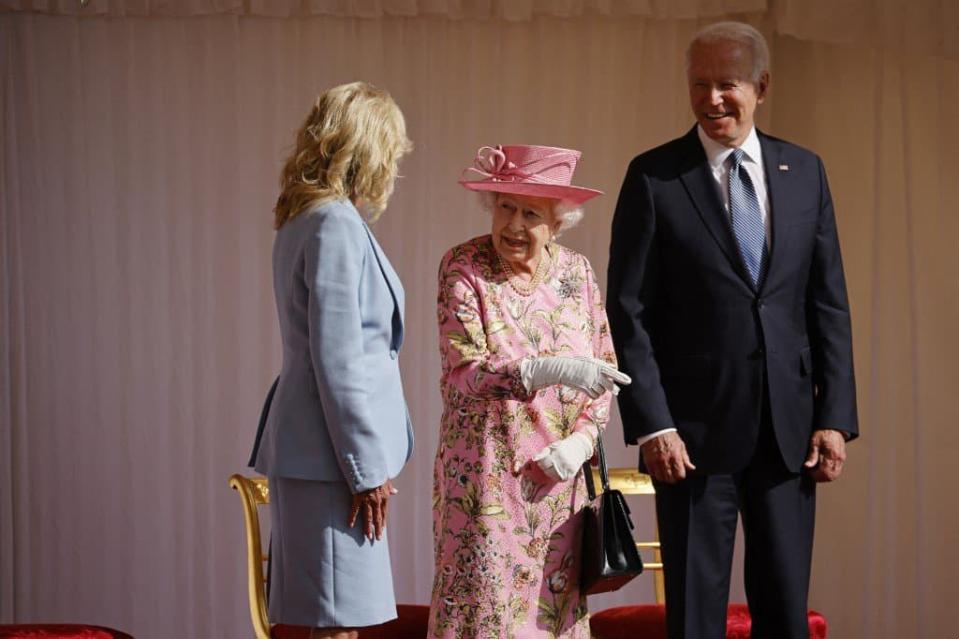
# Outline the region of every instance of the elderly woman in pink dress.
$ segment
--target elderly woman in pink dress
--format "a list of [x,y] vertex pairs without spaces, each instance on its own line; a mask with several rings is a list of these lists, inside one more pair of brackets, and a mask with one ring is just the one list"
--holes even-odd
[[438,313],[444,409],[434,472],[434,531],[435,569],[429,636],[447,638],[589,638],[586,596],[579,591],[580,512],[587,499],[581,466],[592,457],[596,438],[607,422],[612,391],[631,380],[617,370],[607,320],[596,279],[587,258],[555,242],[556,236],[582,218],[582,203],[601,192],[570,184],[580,152],[543,146],[506,146],[480,149],[475,166],[466,171],[476,178],[460,184],[479,193],[492,218],[491,233],[456,246],[443,257],[439,271]]

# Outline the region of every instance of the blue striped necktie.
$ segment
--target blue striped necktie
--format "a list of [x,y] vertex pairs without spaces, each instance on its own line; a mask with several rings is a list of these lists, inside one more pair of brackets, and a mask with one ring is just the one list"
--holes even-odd
[[731,226],[748,273],[754,285],[758,284],[767,254],[764,224],[758,200],[752,180],[742,164],[745,155],[742,149],[737,148],[731,154],[728,184],[729,194],[729,207]]

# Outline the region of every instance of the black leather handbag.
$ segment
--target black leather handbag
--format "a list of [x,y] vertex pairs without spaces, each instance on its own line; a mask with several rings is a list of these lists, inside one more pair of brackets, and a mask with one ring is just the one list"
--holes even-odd
[[632,536],[633,524],[630,517],[630,511],[622,493],[609,487],[608,471],[601,437],[597,437],[597,447],[600,475],[603,492],[597,497],[589,461],[584,464],[583,469],[590,501],[583,511],[584,520],[580,590],[588,595],[617,590],[643,572],[643,565]]

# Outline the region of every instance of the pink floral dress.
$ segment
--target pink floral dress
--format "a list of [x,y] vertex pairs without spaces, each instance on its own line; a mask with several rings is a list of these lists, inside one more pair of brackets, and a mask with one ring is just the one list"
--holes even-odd
[[438,305],[444,410],[434,472],[433,502],[435,570],[428,637],[489,639],[544,637],[589,638],[587,603],[578,586],[581,510],[587,498],[582,473],[563,483],[548,478],[531,459],[545,446],[578,430],[593,437],[607,423],[611,397],[609,392],[595,400],[566,386],[551,386],[528,395],[520,380],[520,363],[524,358],[553,355],[588,355],[616,362],[598,286],[587,259],[569,249],[552,244],[550,265],[540,284],[525,296],[510,285],[487,234],[451,249],[444,257],[440,266]]

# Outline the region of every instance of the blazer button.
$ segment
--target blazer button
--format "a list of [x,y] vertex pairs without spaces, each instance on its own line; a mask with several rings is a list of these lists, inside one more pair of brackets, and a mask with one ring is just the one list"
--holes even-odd
[[754,304],[756,309],[761,310],[764,308],[764,301],[761,297],[756,299]]
[[397,351],[395,349],[391,349],[390,352],[390,358],[395,360],[396,358],[397,360],[398,355]]

